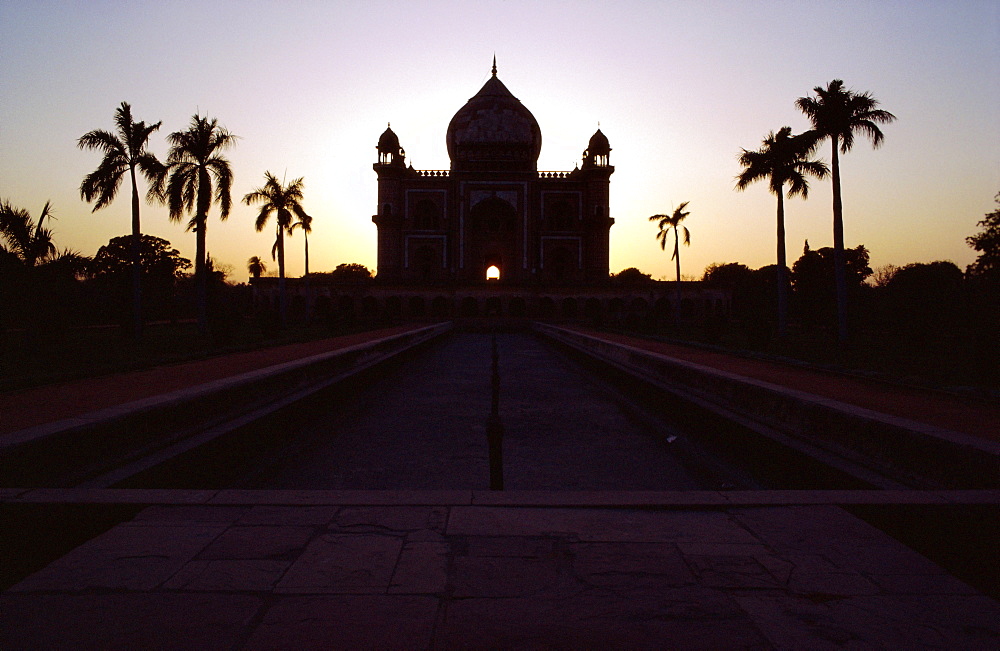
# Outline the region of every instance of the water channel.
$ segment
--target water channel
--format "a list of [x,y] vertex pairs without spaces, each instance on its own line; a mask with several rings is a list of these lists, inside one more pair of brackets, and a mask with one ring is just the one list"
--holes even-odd
[[[314,489],[480,489],[488,487],[489,475],[486,423],[491,407],[491,335],[480,333],[454,333],[401,363],[378,371],[375,379],[349,389],[333,387],[328,401],[312,407],[285,448],[259,458],[236,484],[248,488]],[[718,488],[728,480],[708,471],[691,456],[691,444],[660,417],[645,411],[612,385],[564,354],[526,333],[497,334],[500,381],[500,415],[503,423],[504,476],[506,489],[611,490],[693,490]]]

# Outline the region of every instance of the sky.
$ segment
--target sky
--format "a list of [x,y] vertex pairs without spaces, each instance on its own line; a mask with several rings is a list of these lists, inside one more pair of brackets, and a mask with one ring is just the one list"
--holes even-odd
[[[314,219],[310,245],[310,271],[323,271],[351,261],[375,268],[377,177],[372,169],[378,137],[390,122],[414,168],[448,169],[445,135],[449,120],[487,80],[495,53],[500,79],[536,117],[544,137],[538,169],[569,171],[578,163],[598,123],[611,142],[611,272],[634,266],[656,278],[674,278],[670,252],[661,252],[650,217],[689,201],[691,245],[681,251],[682,275],[698,278],[709,263],[740,262],[756,269],[775,261],[775,199],[761,182],[743,192],[734,191],[740,149],[758,149],[767,133],[789,125],[797,134],[810,126],[793,102],[836,78],[857,92],[870,92],[898,121],[883,127],[885,143],[876,151],[863,138],[841,159],[846,244],[867,246],[873,266],[951,260],[963,268],[976,258],[966,242],[1000,190],[1000,0],[616,1],[381,2],[377,1],[88,1],[0,0],[0,197],[37,215],[46,201],[53,203],[55,244],[92,256],[109,238],[130,233],[130,188],[124,184],[115,203],[95,213],[79,196],[80,183],[99,163],[101,154],[76,148],[77,138],[91,129],[113,129],[113,112],[122,101],[130,102],[135,119],[163,123],[149,149],[165,159],[167,133],[184,129],[196,112],[214,119],[241,138],[227,154],[234,172],[233,211],[224,223],[213,206],[207,234],[210,255],[244,281],[249,256],[270,257],[274,222],[259,234],[252,225],[257,212],[239,199],[263,184],[266,170],[286,179],[305,177],[304,207]],[[806,239],[813,249],[832,245],[832,191],[829,181],[812,181],[809,198],[785,201],[789,262],[798,258]],[[142,204],[143,232],[167,239],[188,258],[194,258],[195,234],[169,219],[165,206]],[[302,235],[286,240],[288,276],[303,274]],[[829,163],[829,143],[817,155]]]

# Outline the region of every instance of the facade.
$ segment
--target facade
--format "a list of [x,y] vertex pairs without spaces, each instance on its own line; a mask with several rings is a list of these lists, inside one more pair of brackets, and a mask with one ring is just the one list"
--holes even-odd
[[449,170],[417,170],[407,163],[397,135],[388,127],[377,144],[378,212],[372,218],[378,229],[377,277],[380,284],[476,286],[489,282],[508,287],[598,286],[607,284],[609,272],[609,230],[614,221],[609,215],[609,179],[615,168],[610,164],[610,143],[599,129],[591,138],[580,166],[572,171],[538,171],[537,162],[542,142],[541,130],[532,114],[499,80],[494,63],[492,78],[451,118],[446,137],[451,166]]

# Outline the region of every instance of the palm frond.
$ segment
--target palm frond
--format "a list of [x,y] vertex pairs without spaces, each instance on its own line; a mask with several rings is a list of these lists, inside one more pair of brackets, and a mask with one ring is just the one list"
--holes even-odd
[[300,204],[296,203],[292,208],[292,210],[298,218],[296,222],[292,224],[291,229],[300,228],[307,234],[312,232],[311,226],[313,219],[310,215],[306,214],[304,210]]
[[106,156],[97,169],[86,176],[80,186],[81,197],[87,202],[96,201],[92,213],[112,203],[120,187],[121,181],[128,168],[127,161],[117,156]]
[[868,137],[875,149],[881,145],[884,137],[877,124],[888,124],[896,119],[892,113],[877,108],[880,103],[867,92],[856,92],[845,88],[842,80],[835,79],[828,84],[826,88],[820,87],[814,88],[815,97],[803,97],[796,100],[796,107],[806,115],[813,124],[812,134],[814,146],[820,139],[835,138],[839,141],[839,150],[845,154],[852,149],[856,132]]
[[272,211],[272,207],[268,204],[261,207],[260,211],[257,216],[255,222],[255,228],[257,232],[261,232],[264,229]]
[[233,180],[233,174],[228,160],[220,156],[216,156],[207,161],[206,166],[209,169],[216,180],[216,186],[214,196],[215,200],[220,206],[220,219],[224,220],[228,218],[232,205],[231,188]]
[[123,142],[114,134],[104,130],[93,130],[86,133],[78,139],[77,144],[78,148],[85,150],[99,150],[109,154],[116,154],[127,158],[127,151]]

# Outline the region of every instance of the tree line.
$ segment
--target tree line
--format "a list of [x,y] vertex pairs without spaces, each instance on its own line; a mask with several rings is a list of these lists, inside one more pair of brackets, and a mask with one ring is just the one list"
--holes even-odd
[[[219,124],[217,119],[194,114],[186,128],[167,134],[168,154],[162,163],[149,149],[150,139],[163,125],[134,119],[130,104],[124,102],[114,111],[114,129],[95,129],[82,135],[76,143],[80,149],[99,152],[102,157],[96,169],[85,176],[79,189],[82,200],[93,204],[93,213],[112,204],[126,177],[131,187],[131,236],[113,239],[108,246],[119,256],[127,248],[131,285],[132,337],[140,339],[146,317],[143,307],[143,285],[150,282],[149,256],[161,255],[170,242],[142,234],[140,211],[139,176],[147,181],[146,202],[166,204],[171,221],[187,220],[187,229],[197,235],[194,265],[195,308],[199,331],[204,334],[207,328],[208,285],[216,271],[207,250],[207,232],[210,212],[215,205],[221,220],[227,219],[232,209],[233,168],[224,153],[238,142],[238,137]],[[4,241],[0,249],[9,295],[32,290],[26,288],[58,275],[62,281],[89,274],[108,276],[110,267],[103,263],[110,258],[103,247],[93,261],[73,250],[56,251],[49,224],[54,217],[48,202],[37,219],[8,201],[1,204],[0,231]],[[300,228],[305,236],[306,274],[308,278],[308,239],[313,219],[302,207],[304,180],[300,177],[286,184],[267,171],[264,185],[243,196],[244,203],[261,205],[254,226],[261,232],[273,213],[276,217],[276,237],[271,256],[277,257],[281,286],[280,317],[283,323],[287,312],[285,293],[284,235]],[[190,261],[168,256],[175,263],[171,277],[190,267]]]
[[[836,337],[836,311],[835,260],[833,247],[811,248],[807,241],[801,255],[786,271],[789,282],[788,307],[789,325],[784,337],[777,337],[777,265],[753,269],[737,262],[717,263],[707,266],[701,279],[706,285],[728,289],[732,297],[730,313],[721,321],[702,322],[696,337],[710,343],[889,372],[894,375],[933,378],[940,382],[995,387],[1000,381],[1000,277],[1000,266],[982,273],[974,262],[964,272],[950,260],[871,268],[868,249],[863,245],[844,249],[844,278],[848,301],[852,304],[848,324],[853,334],[851,346],[837,350],[827,344]],[[1000,209],[990,214],[1000,226]],[[993,237],[1000,235],[1000,227],[993,227]]]
[[[867,92],[855,92],[845,87],[842,80],[836,79],[823,86],[813,88],[814,96],[799,97],[794,104],[811,122],[812,128],[801,134],[793,135],[791,127],[785,126],[767,134],[759,150],[741,150],[738,161],[744,168],[737,178],[736,189],[741,191],[758,181],[767,180],[769,191],[777,197],[777,258],[775,285],[778,335],[783,338],[787,332],[788,289],[783,196],[788,185],[787,197],[808,196],[808,176],[823,179],[830,176],[833,188],[833,273],[835,286],[837,337],[842,344],[848,340],[847,306],[848,302],[839,155],[852,149],[856,135],[867,137],[875,149],[883,143],[884,135],[878,125],[892,123],[897,118],[891,113],[879,108],[879,102]],[[670,215],[653,215],[648,220],[658,222],[661,248],[665,248],[666,233],[673,228],[675,237],[672,259],[676,261],[678,284],[680,280],[679,249],[677,235],[679,224],[689,213],[682,212],[689,202],[685,202]],[[810,158],[821,144],[828,140],[832,143],[831,165]],[[684,227],[685,245],[690,243],[690,235]]]

